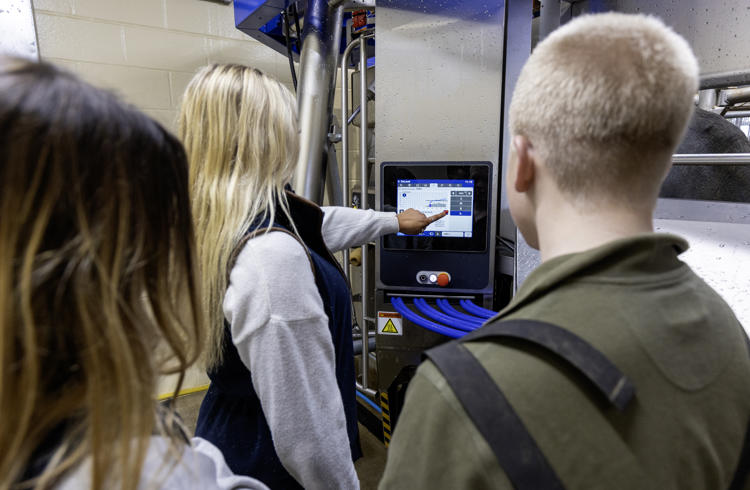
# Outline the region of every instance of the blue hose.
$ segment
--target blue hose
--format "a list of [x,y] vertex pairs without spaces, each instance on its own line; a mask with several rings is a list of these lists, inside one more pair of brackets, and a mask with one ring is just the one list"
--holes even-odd
[[450,316],[470,322],[479,323],[480,325],[484,323],[485,318],[480,318],[476,316],[469,315],[458,311],[445,299],[440,298],[436,300],[436,303],[441,310],[445,313]]
[[428,320],[411,311],[404,303],[402,298],[398,297],[391,297],[391,303],[394,309],[410,321],[415,324],[426,329],[451,338],[459,338],[466,334],[465,333]]
[[415,298],[413,302],[415,306],[422,314],[435,320],[443,323],[451,327],[468,332],[477,328],[482,322],[465,321],[446,315],[433,308],[422,298]]
[[474,315],[488,319],[493,317],[498,313],[481,307],[468,300],[461,299],[459,303],[462,308],[468,312]]
[[378,413],[382,413],[382,409],[371,400],[365,395],[358,390],[356,390],[356,395],[372,408]]

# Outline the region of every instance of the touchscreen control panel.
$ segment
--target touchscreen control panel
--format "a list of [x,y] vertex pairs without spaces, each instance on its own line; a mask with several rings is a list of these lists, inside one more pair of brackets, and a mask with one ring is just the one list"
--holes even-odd
[[413,162],[381,162],[378,177],[378,206],[381,211],[400,212],[413,208],[428,216],[445,214],[416,235],[397,233],[382,236],[378,241],[376,286],[382,290],[445,294],[486,292],[493,289],[491,260],[494,253],[491,233],[494,214],[491,204],[493,200],[494,165],[489,161],[417,161]]
[[[449,214],[429,225],[419,236],[471,238],[473,231],[473,206],[475,181],[471,179],[398,179],[396,188],[398,213],[410,208],[418,210],[427,216],[433,215],[447,210]],[[404,236],[403,232],[398,234]]]
[[488,204],[490,165],[484,162],[383,162],[380,195],[381,210],[399,212],[412,208],[430,216],[447,211],[446,215],[432,223],[418,235],[407,235],[400,233],[385,236],[381,241],[382,247],[387,250],[448,251],[467,253],[484,253],[488,250],[489,208]]

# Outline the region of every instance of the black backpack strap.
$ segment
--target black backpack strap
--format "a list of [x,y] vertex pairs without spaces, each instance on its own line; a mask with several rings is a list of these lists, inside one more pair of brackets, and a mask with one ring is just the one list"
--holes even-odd
[[[730,486],[729,490],[743,490],[750,474],[750,424],[749,424],[744,438],[743,445],[736,471]],[[742,334],[750,355],[750,340],[743,328]]]
[[750,473],[750,425],[746,431],[744,439],[743,446],[737,468],[730,486],[728,490],[744,490],[746,482]]
[[515,489],[520,490],[551,489],[564,489],[564,487],[511,405],[484,368],[472,354],[462,344],[451,342],[430,350],[426,354],[441,372],[478,430],[483,435]]
[[631,381],[610,361],[600,352],[578,336],[556,325],[532,320],[509,320],[489,324],[457,341],[446,343],[424,353],[438,368],[473,422],[488,443],[509,479],[517,490],[534,489],[564,489],[562,484],[544,455],[503,393],[481,364],[462,343],[472,341],[503,338],[520,339],[542,347],[568,363],[593,383],[609,402],[622,411],[635,394],[635,388]]
[[584,340],[571,332],[553,324],[534,320],[519,319],[502,321],[487,325],[461,338],[461,342],[499,338],[508,338],[524,340],[544,348],[569,364],[591,381],[607,400],[619,410],[623,410],[635,394],[635,388],[631,381],[608,359],[600,352]]

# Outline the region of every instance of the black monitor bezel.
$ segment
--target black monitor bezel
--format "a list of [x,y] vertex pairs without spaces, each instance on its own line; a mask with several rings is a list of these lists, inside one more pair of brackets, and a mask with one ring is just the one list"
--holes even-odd
[[[381,238],[381,246],[387,250],[408,251],[412,250],[472,253],[486,253],[489,242],[488,232],[490,215],[489,203],[491,190],[489,186],[491,167],[490,162],[384,162],[381,167],[381,211],[397,211],[397,181],[405,179],[473,179],[475,192],[473,207],[473,216],[472,237],[439,237],[386,235]],[[439,174],[450,169],[452,175]]]

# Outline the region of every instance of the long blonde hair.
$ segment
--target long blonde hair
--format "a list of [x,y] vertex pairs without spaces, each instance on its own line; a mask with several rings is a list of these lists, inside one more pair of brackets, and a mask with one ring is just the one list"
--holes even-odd
[[210,327],[210,338],[205,355],[205,364],[210,368],[221,364],[224,318],[222,305],[228,282],[228,272],[230,259],[239,242],[253,222],[274,221],[277,203],[288,217],[288,208],[283,187],[292,179],[297,160],[299,139],[295,98],[285,86],[256,69],[235,64],[205,66],[191,81],[184,95],[179,118],[179,134],[187,152],[190,169],[190,186],[196,230],[200,276],[204,292],[203,303]]
[[[202,338],[198,284],[194,275],[194,243],[188,189],[187,163],[180,143],[156,123],[107,94],[50,65],[0,57],[0,323],[0,488],[51,488],[72,469],[90,460],[90,488],[137,488],[150,437],[156,433],[168,434],[176,445],[178,433],[159,420],[154,394],[159,374],[184,371],[198,357]],[[158,350],[165,354],[158,359],[153,353]]]

